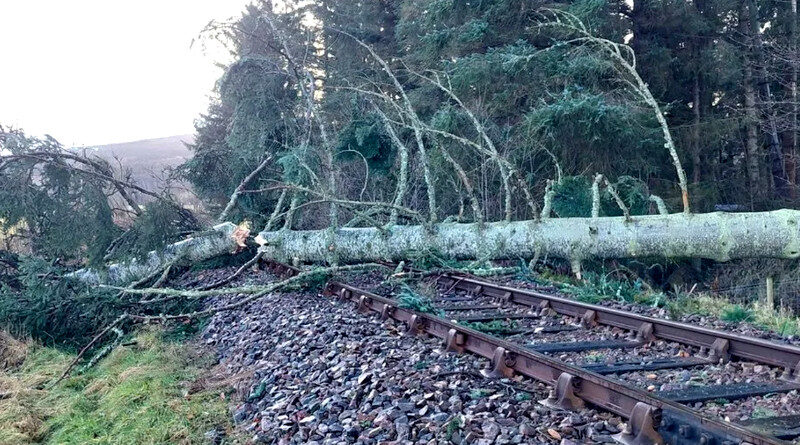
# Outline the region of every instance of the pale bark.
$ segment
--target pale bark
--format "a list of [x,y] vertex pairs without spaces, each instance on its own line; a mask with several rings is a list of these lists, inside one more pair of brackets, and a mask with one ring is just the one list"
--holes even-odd
[[293,193],[289,208],[284,218],[283,230],[291,230],[295,214],[297,209],[300,204],[300,193],[296,192]]
[[[499,168],[502,181],[505,199],[504,198],[505,221],[511,221],[513,212],[512,201],[512,189],[510,183],[510,177],[515,171],[500,153],[489,136],[483,125],[475,115],[461,100],[453,91],[451,87],[447,87],[443,85],[437,75],[435,79],[428,79],[461,107],[488,148],[491,157],[497,164]],[[523,187],[523,191],[527,191],[527,187]]]
[[[593,258],[704,258],[722,261],[743,258],[800,258],[800,210],[779,210],[774,212],[685,214],[638,216],[626,221],[624,217],[582,218],[555,218],[538,221],[499,222],[479,224],[440,223],[433,226],[397,226],[383,233],[373,228],[355,228],[341,229],[334,232],[338,260],[348,263],[375,261],[398,261],[407,259],[416,252],[435,251],[450,259],[505,259],[530,258],[540,254],[577,261]],[[281,261],[324,262],[329,256],[328,231],[264,231],[256,238],[267,258]]]
[[604,181],[607,189],[614,199],[619,207],[623,212],[624,217],[626,221],[630,221],[631,217],[630,212],[627,206],[617,192],[615,187],[606,178]]
[[239,197],[249,183],[268,165],[272,158],[271,156],[268,156],[249,174],[245,177],[231,195],[226,206],[219,216],[216,222],[221,223],[227,220],[229,214],[234,208]]
[[277,221],[284,204],[285,199],[288,192],[287,189],[284,189],[279,196],[278,200],[269,219],[266,224],[264,230],[267,231],[271,230],[273,226]]
[[603,174],[596,174],[591,188],[592,192],[592,206],[591,217],[595,218],[599,217],[600,211],[601,202],[600,195],[600,184],[603,179]]
[[[303,64],[297,62],[292,53],[286,38],[277,28],[270,15],[264,14],[263,18],[269,26],[274,35],[279,41],[283,48],[282,55],[287,62],[297,82],[299,90],[306,102],[305,119],[308,123],[308,131],[305,144],[310,144],[312,133],[312,122],[316,122],[322,142],[323,149],[322,158],[327,174],[327,186],[330,196],[337,196],[336,172],[334,168],[334,149],[330,142],[327,132],[326,125],[319,112],[317,112],[318,104],[316,97],[316,79],[310,69]],[[331,201],[329,213],[330,227],[339,227],[337,203]]]
[[440,151],[445,160],[452,165],[468,194],[472,208],[475,221],[479,222],[483,222],[484,218],[479,202],[474,192],[474,188],[468,178],[466,173],[462,167],[445,149],[440,147]]
[[189,263],[200,262],[217,256],[231,253],[237,249],[238,245],[233,236],[236,226],[229,221],[215,226],[209,231],[200,235],[169,245],[158,251],[152,251],[147,254],[144,260],[135,259],[111,265],[103,270],[88,268],[79,270],[71,274],[71,276],[90,283],[103,283],[115,285],[124,285],[135,281],[143,277],[154,274],[179,260]]
[[[403,205],[407,189],[408,179],[409,149],[406,146],[400,139],[386,115],[377,107],[375,107],[377,112],[381,115],[386,130],[395,146],[398,148],[400,165],[397,185],[394,203],[394,207],[399,207]],[[397,223],[398,215],[398,211],[396,208],[391,210],[389,225],[393,225]]]
[[544,220],[549,219],[551,214],[553,201],[555,195],[554,186],[554,182],[551,180],[549,180],[546,186],[544,196],[544,201],[543,208],[541,214],[540,219]]
[[615,69],[620,73],[620,79],[627,84],[640,99],[651,108],[662,131],[665,147],[669,153],[676,171],[682,196],[683,210],[686,215],[691,213],[686,174],[681,162],[664,113],[650,90],[648,85],[640,76],[636,67],[636,56],[632,47],[599,37],[594,36],[582,21],[572,13],[557,9],[543,8],[552,14],[553,21],[544,26],[559,26],[578,33],[579,37],[568,40],[564,43],[575,44],[586,44],[598,46],[603,51],[616,63]]
[[669,212],[663,199],[658,196],[654,195],[650,195],[648,199],[650,201],[655,203],[659,214],[662,215],[667,215],[670,213]]
[[431,223],[435,223],[438,219],[437,212],[435,180],[430,169],[430,161],[423,138],[422,129],[422,121],[414,109],[412,103],[408,97],[403,86],[397,78],[388,63],[373,50],[371,46],[362,41],[356,37],[342,30],[334,30],[345,35],[356,41],[358,45],[366,49],[370,54],[379,64],[390,79],[401,98],[404,110],[411,120],[411,127],[414,133],[415,139],[421,158],[424,178],[426,183],[429,212],[429,219]]

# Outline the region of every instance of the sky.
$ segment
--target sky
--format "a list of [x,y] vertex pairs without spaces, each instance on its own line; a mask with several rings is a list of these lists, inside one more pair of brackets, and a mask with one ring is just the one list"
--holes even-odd
[[249,0],[140,0],[134,1],[92,0],[0,0],[0,125],[20,128],[33,135],[50,134],[67,146],[95,145],[193,133],[193,121],[206,109],[215,82],[223,73],[214,62],[229,62],[220,45],[209,42],[204,45],[192,42],[212,19],[223,20],[239,15]]

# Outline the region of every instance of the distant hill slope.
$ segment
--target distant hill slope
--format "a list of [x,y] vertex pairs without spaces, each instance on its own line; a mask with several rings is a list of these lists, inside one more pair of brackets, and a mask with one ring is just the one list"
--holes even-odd
[[131,142],[101,145],[92,147],[82,147],[77,149],[96,153],[97,155],[114,163],[118,162],[132,171],[134,178],[139,181],[152,182],[146,178],[154,175],[160,175],[165,168],[178,166],[191,157],[193,153],[184,145],[194,141],[194,135],[179,135]]
[[[123,170],[130,170],[133,181],[148,190],[157,191],[162,190],[166,180],[165,170],[179,166],[192,156],[192,151],[187,148],[185,144],[193,142],[195,135],[178,135],[130,142],[109,144],[87,147],[77,147],[72,150],[85,151],[89,154],[95,154],[102,158],[107,160],[117,167],[121,165]],[[188,189],[188,184],[181,182],[173,186],[173,193],[186,205],[193,207],[197,205]]]

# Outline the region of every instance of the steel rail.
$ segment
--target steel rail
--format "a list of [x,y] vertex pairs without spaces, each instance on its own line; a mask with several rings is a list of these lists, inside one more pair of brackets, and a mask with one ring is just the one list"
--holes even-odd
[[[469,352],[490,359],[493,375],[511,377],[516,373],[523,375],[555,388],[554,393],[542,403],[555,408],[578,409],[586,402],[630,420],[628,430],[615,437],[620,443],[635,445],[671,443],[677,444],[728,445],[781,445],[787,442],[752,431],[741,426],[705,416],[695,410],[601,375],[552,358],[527,348],[481,332],[440,317],[400,307],[397,301],[336,281],[329,281],[324,294],[356,303],[359,312],[376,312],[386,319],[390,318],[406,324],[409,334],[426,333],[444,340],[448,351]],[[524,302],[525,296],[549,301],[550,307],[565,314],[579,316],[584,315],[565,303],[573,302],[556,297],[527,295],[532,293],[458,276],[449,279],[458,281],[454,287],[509,299],[507,292]],[[272,270],[294,275],[299,269],[278,263],[272,263]],[[640,326],[627,323],[619,326],[634,330]],[[579,303],[578,308],[606,309]],[[609,324],[616,319],[604,318]]]
[[535,291],[514,288],[461,275],[445,275],[438,279],[444,285],[450,285],[455,289],[484,295],[504,299],[511,302],[533,307],[547,306],[558,314],[576,317],[585,317],[591,310],[594,323],[617,327],[637,332],[643,329],[651,329],[653,337],[693,346],[715,350],[724,359],[724,354],[760,363],[784,368],[784,378],[793,377],[800,380],[800,348],[793,346],[702,327],[690,324],[654,318],[596,305],[584,303]]
[[[696,411],[679,404],[656,397],[644,391],[633,388],[595,373],[578,368],[523,347],[463,326],[443,318],[398,307],[395,301],[340,282],[329,282],[328,293],[358,303],[360,309],[376,312],[409,325],[412,332],[416,329],[444,340],[453,338],[457,348],[491,359],[495,370],[506,367],[513,371],[551,386],[556,386],[569,376],[573,394],[579,398],[603,409],[630,419],[639,404],[644,403],[660,410],[661,426],[658,431],[663,437],[673,429],[680,439],[680,443],[702,443],[703,433],[708,435],[707,444],[741,443],[750,443],[756,445],[785,443],[776,439],[764,436],[736,425],[703,416]],[[691,418],[697,421],[694,429],[686,428]]]

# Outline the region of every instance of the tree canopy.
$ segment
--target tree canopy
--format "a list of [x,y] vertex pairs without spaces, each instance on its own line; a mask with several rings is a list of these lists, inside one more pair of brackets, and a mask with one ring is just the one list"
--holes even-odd
[[[339,0],[289,2],[275,10],[270,2],[255,3],[235,22],[211,24],[207,37],[225,37],[237,58],[217,85],[219,95],[197,127],[196,156],[185,168],[197,189],[222,207],[229,193],[264,157],[276,158],[248,187],[268,193],[244,194],[237,215],[263,224],[283,194],[281,216],[296,215],[295,227],[324,227],[328,221],[320,215],[322,196],[310,196],[307,187],[351,201],[391,201],[403,187],[401,205],[426,213],[434,199],[437,213],[468,221],[501,219],[505,211],[502,189],[512,189],[514,219],[535,216],[520,188],[527,186],[538,203],[551,180],[556,180],[557,202],[588,196],[594,173],[601,173],[613,183],[636,184],[639,195],[658,194],[674,212],[682,207],[679,182],[656,115],[626,71],[614,58],[557,23],[550,11],[561,10],[580,21],[592,36],[632,48],[631,57],[626,55],[664,115],[687,173],[693,209],[709,212],[719,205],[755,210],[796,206],[796,23],[788,3],[720,0],[628,2],[585,0],[561,4],[512,0],[469,2],[454,0],[390,0],[356,4]],[[623,198],[639,212],[655,213],[655,205],[643,204],[627,193]],[[399,167],[404,154],[410,158],[407,174]],[[618,214],[620,209],[603,204],[603,214]],[[470,202],[480,202],[486,214],[477,214]],[[343,206],[344,215],[353,216],[356,205]],[[288,191],[277,183],[297,185]]]

